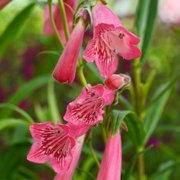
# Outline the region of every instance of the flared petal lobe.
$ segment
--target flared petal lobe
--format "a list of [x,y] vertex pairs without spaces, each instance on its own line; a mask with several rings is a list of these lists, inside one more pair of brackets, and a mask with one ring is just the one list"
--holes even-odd
[[[52,5],[52,12],[54,21],[59,35],[61,39],[64,44],[66,43],[66,40],[63,25],[60,11],[58,2],[56,5]],[[46,18],[43,29],[43,33],[46,35],[50,35],[54,34],[54,31],[52,26],[51,23],[49,15],[49,7],[47,4],[45,8],[45,13],[44,15]],[[73,19],[73,16],[71,11],[69,7],[65,5],[64,6],[67,19],[67,21],[70,34],[72,30]],[[64,0],[64,3],[68,4],[72,9],[75,12],[77,1],[78,0]]]
[[112,103],[114,99],[114,91],[110,90],[104,88],[103,85],[100,84],[93,87],[91,85],[87,85],[89,86],[89,89],[83,88],[81,95],[74,101],[70,103],[67,107],[67,109],[66,113],[64,117],[65,120],[73,124],[83,126],[91,126],[103,120],[103,116],[101,115],[105,112],[102,109],[103,107]]
[[78,24],[76,26],[73,31],[67,44],[54,70],[53,75],[53,76],[58,82],[63,83],[67,81],[69,83],[73,82],[75,75],[77,62],[81,47],[84,33],[84,25],[83,20],[79,20]]
[[71,180],[75,169],[77,165],[81,152],[82,148],[85,135],[81,136],[76,139],[76,144],[74,148],[73,147],[72,158],[72,162],[68,171],[66,171],[64,175],[59,174],[58,173],[54,179],[55,180]]
[[35,123],[30,126],[30,130],[33,137],[36,141],[34,142],[28,155],[27,154],[27,159],[30,161],[37,163],[44,163],[50,160],[50,164],[55,171],[56,172],[60,174],[64,174],[64,172],[68,170],[72,160],[72,156],[71,151],[74,146],[75,146],[75,142],[74,138],[69,135],[68,136],[69,128],[67,125],[63,125],[57,124],[57,126],[50,122],[45,122],[47,123],[38,123],[40,124]]
[[95,60],[97,66],[100,72],[101,76],[106,78],[110,76],[117,70],[118,62],[118,55],[122,56],[125,59],[133,59],[137,58],[141,56],[141,51],[133,44],[138,44],[140,41],[140,39],[131,33],[123,27],[120,21],[116,16],[111,10],[101,3],[99,3],[92,9],[92,13],[94,25],[94,36],[93,40],[90,41],[83,55],[84,59],[89,62],[91,62]]
[[97,180],[120,180],[121,172],[122,153],[121,144],[121,140],[120,133],[118,130],[118,132],[114,138],[111,138],[111,133],[109,133],[109,135],[106,146],[105,150],[101,164],[98,175]]

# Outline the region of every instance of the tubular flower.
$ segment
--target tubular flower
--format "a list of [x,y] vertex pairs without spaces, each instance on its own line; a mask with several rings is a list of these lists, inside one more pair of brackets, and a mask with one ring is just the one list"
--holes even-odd
[[44,123],[38,123],[40,124],[35,123],[30,126],[30,131],[34,140],[36,140],[33,144],[27,157],[28,160],[37,163],[45,163],[50,160],[50,164],[56,173],[62,174],[69,169],[72,159],[72,149],[75,145],[75,141],[74,138],[69,135],[68,136],[69,131],[69,127],[66,125],[61,125],[58,123],[56,127],[52,122],[48,122]]
[[92,10],[92,14],[94,25],[94,36],[93,40],[90,41],[83,55],[86,61],[91,62],[95,61],[98,68],[102,77],[108,77],[112,75],[116,70],[118,65],[118,55],[122,56],[125,59],[132,59],[137,58],[141,56],[141,51],[133,44],[138,44],[141,40],[138,38],[123,27],[120,21],[112,11],[107,7],[101,3],[99,2]]
[[[52,5],[52,12],[54,21],[58,32],[61,39],[64,44],[66,43],[66,40],[63,25],[60,11],[58,2],[56,5]],[[54,34],[54,32],[53,27],[52,27],[50,18],[49,13],[49,7],[47,4],[45,8],[45,13],[44,15],[46,19],[44,25],[43,29],[43,33],[46,35],[50,35]],[[67,19],[67,21],[70,34],[72,30],[73,19],[73,15],[69,7],[65,5],[64,6]],[[64,3],[68,4],[72,9],[75,12],[77,1],[78,0],[64,0]]]
[[74,148],[74,151],[72,153],[72,158],[73,156],[72,162],[68,171],[66,171],[64,175],[59,174],[58,173],[54,179],[55,180],[71,180],[75,169],[79,159],[81,152],[84,140],[85,135],[81,136],[76,139],[76,144]]
[[69,84],[74,80],[76,69],[77,62],[81,47],[83,38],[85,25],[83,20],[81,17],[78,23],[74,29],[66,46],[55,68],[53,74],[53,76],[58,82],[63,83],[67,81],[68,81]]
[[65,115],[64,118],[67,121],[73,124],[78,125],[91,126],[103,120],[103,116],[101,115],[105,112],[102,109],[103,107],[112,103],[114,99],[114,91],[106,89],[100,84],[93,87],[89,84],[88,86],[89,88],[88,90],[84,87],[81,94],[80,95],[76,100],[72,102],[67,106],[67,110]]
[[98,175],[97,180],[120,180],[121,172],[121,163],[122,159],[121,140],[120,133],[118,130],[118,132],[114,138],[111,138],[111,133],[109,133],[109,135],[106,146],[105,150],[101,164]]
[[114,90],[118,90],[119,89],[125,87],[129,85],[131,81],[131,78],[130,77],[123,74],[113,74],[113,75],[109,77],[106,79],[105,79],[104,83],[108,89]]
[[0,3],[0,10],[2,10],[8,3],[12,1],[13,0],[1,0]]

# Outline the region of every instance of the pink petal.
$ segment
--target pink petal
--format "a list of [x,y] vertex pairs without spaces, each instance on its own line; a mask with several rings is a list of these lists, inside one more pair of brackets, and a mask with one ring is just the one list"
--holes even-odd
[[48,126],[55,126],[54,123],[50,122],[45,122],[47,123],[33,123],[30,127],[30,131],[33,138],[33,139],[38,140],[42,137],[40,136],[42,131],[42,129],[44,129]]
[[97,180],[120,180],[121,170],[122,153],[121,146],[121,142],[120,133],[118,130],[118,132],[114,138],[111,138],[111,133],[109,133],[109,135],[106,146],[105,150],[101,164],[98,175]]
[[96,49],[94,48],[95,46],[96,41],[95,40],[91,40],[88,44],[88,45],[83,55],[83,58],[88,62],[93,62],[96,56]]
[[47,123],[35,124],[31,125],[30,129],[34,138],[38,139],[32,146],[27,158],[30,161],[38,163],[44,163],[50,160],[50,163],[53,169],[58,173],[62,174],[66,171],[67,171],[70,165],[72,159],[71,150],[75,145],[75,141],[74,138],[66,134],[69,132],[69,126],[63,125],[58,124],[57,126],[50,122],[45,122]]
[[78,58],[80,51],[82,43],[84,31],[84,24],[82,20],[80,20],[74,29],[66,46],[55,68],[53,74],[53,76],[58,82],[63,83],[67,81],[70,83],[74,80]]
[[[66,113],[64,117],[65,120],[73,124],[83,126],[91,126],[103,120],[103,116],[101,115],[105,112],[101,109],[104,107],[105,103],[106,105],[112,102],[114,98],[114,92],[109,90],[106,91],[104,87],[101,85],[97,85],[93,87],[91,85],[87,85],[89,86],[89,88],[86,93],[86,95],[83,91],[83,99],[85,100],[77,102],[78,99],[68,105]],[[82,97],[82,95],[79,96]]]
[[45,154],[42,153],[44,152],[40,149],[41,145],[41,143],[38,139],[38,141],[35,141],[32,146],[27,156],[27,160],[32,161],[30,162],[41,163],[45,163],[50,160],[50,157]]
[[69,135],[75,138],[75,139],[81,136],[87,132],[90,127],[88,126],[75,125],[71,123],[66,124],[69,126],[70,132],[69,130]]
[[71,180],[72,177],[75,169],[77,165],[81,152],[81,150],[82,148],[85,135],[82,136],[78,138],[77,137],[75,148],[74,146],[74,151],[72,152],[72,156],[73,156],[71,164],[69,169],[67,172],[66,171],[64,175],[59,174],[58,173],[54,179],[55,180]]
[[[92,14],[94,26],[95,27],[99,24],[103,23],[106,24],[114,25],[115,27],[120,26],[122,25],[120,21],[116,15],[106,6],[101,3],[98,3],[94,8],[93,6],[92,13]],[[94,34],[96,35],[96,28]]]

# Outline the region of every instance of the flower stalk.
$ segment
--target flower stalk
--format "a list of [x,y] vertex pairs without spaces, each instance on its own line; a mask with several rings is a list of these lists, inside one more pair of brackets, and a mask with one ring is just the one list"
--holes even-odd
[[67,41],[68,41],[70,36],[68,26],[67,19],[64,6],[63,0],[58,0],[59,4],[60,11],[62,19],[64,29],[66,40]]
[[55,24],[52,13],[52,0],[48,0],[49,10],[50,18],[52,26],[54,30],[56,36],[59,42],[61,47],[63,48],[61,49],[64,49],[64,45],[61,40],[60,38]]

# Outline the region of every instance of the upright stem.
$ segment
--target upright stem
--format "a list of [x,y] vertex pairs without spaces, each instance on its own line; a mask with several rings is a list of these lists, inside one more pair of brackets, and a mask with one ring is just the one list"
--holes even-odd
[[91,140],[90,142],[89,140],[88,145],[93,156],[96,163],[98,167],[99,168],[100,168],[100,164],[99,161],[96,156],[92,147]]
[[64,49],[64,45],[61,40],[59,36],[58,32],[56,28],[56,25],[55,25],[52,13],[52,0],[48,0],[49,9],[49,13],[52,26],[56,36],[62,48],[63,49]]
[[[134,72],[135,84],[134,82],[135,96],[135,110],[137,115],[142,123],[143,123],[142,112],[141,113],[142,109],[141,94],[141,88],[140,90],[141,85],[139,84],[141,84],[141,80],[140,76],[141,72],[141,68],[139,59],[135,59],[133,63]],[[144,174],[144,157],[142,154],[138,157],[137,162],[137,169],[138,167],[137,175],[137,179],[139,180],[143,180]],[[137,151],[138,152],[142,151],[144,148],[144,144],[143,146],[138,148]]]
[[88,90],[88,88],[87,84],[86,79],[83,73],[83,69],[82,60],[80,56],[79,57],[78,62],[76,70],[76,72],[78,76],[80,82],[82,86],[87,88]]
[[67,19],[64,6],[63,0],[58,0],[59,4],[60,11],[63,24],[65,34],[66,40],[67,42],[70,36],[68,26]]

